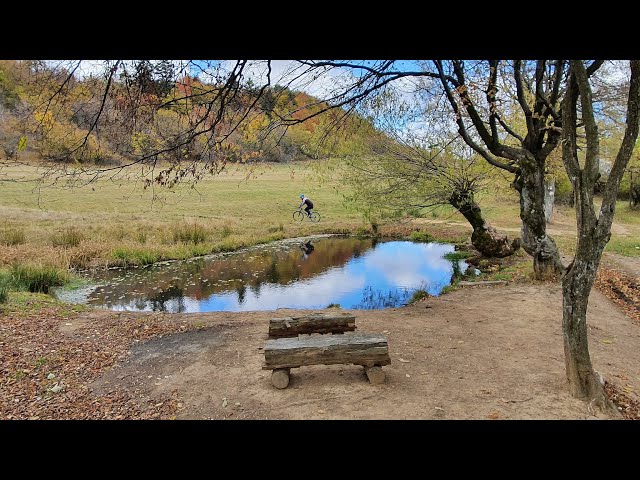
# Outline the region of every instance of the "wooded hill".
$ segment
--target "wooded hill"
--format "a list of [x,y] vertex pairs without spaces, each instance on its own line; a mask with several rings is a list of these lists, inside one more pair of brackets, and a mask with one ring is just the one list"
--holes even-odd
[[[53,67],[48,62],[1,60],[0,69],[0,158],[65,162],[98,165],[118,165],[152,156],[154,160],[183,161],[206,161],[213,155],[220,155],[224,144],[225,161],[269,161],[278,162],[358,153],[371,135],[379,135],[370,121],[337,109],[290,126],[274,126],[276,121],[287,115],[289,120],[301,118],[325,107],[323,102],[305,93],[277,85],[264,88],[254,87],[250,81],[235,86],[227,98],[217,98],[224,87],[186,74],[178,75],[169,61],[137,63],[135,69],[110,78],[75,75],[73,71]],[[224,114],[218,117],[221,103],[226,100]]]

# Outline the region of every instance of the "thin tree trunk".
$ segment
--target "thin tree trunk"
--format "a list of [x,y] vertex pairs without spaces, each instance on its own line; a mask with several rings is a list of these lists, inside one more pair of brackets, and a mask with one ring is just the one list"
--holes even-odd
[[545,216],[547,223],[551,222],[553,215],[553,209],[555,201],[555,179],[549,179],[545,181],[545,195],[544,202]]

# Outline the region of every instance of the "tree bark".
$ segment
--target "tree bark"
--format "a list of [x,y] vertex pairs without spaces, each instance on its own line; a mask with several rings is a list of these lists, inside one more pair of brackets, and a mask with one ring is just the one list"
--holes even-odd
[[545,181],[545,195],[544,204],[545,216],[547,223],[551,222],[553,214],[553,208],[555,201],[555,180],[551,179]]
[[555,242],[546,232],[546,221],[544,207],[544,201],[546,189],[544,178],[544,159],[541,165],[533,158],[529,157],[521,162],[521,175],[516,179],[515,186],[520,194],[520,217],[522,221],[522,245],[525,251],[533,257],[534,275],[538,280],[561,275],[566,270],[560,259],[559,251]]
[[[586,319],[588,299],[604,248],[610,239],[616,201],[621,179],[637,140],[640,124],[640,60],[631,60],[631,78],[627,108],[627,124],[623,139],[606,184],[598,217],[593,204],[594,187],[600,176],[599,167],[599,140],[597,124],[595,119],[592,95],[587,72],[581,60],[571,60],[568,84],[563,105],[563,131],[562,156],[566,171],[573,183],[577,226],[577,244],[575,257],[562,281],[563,291],[563,331],[566,371],[571,394],[579,398],[585,398],[603,410],[616,411],[605,394],[601,377],[594,372],[589,355]],[[581,114],[586,136],[586,149],[582,169],[579,159],[577,142],[578,100],[580,100]]]
[[484,219],[480,207],[474,200],[472,195],[456,192],[450,196],[449,200],[450,204],[460,212],[470,224],[473,229],[471,240],[474,247],[485,257],[504,257],[509,256],[516,252],[520,247],[520,239],[517,238],[510,242],[506,234],[501,234]]
[[570,393],[577,398],[590,399],[593,405],[602,410],[615,410],[604,393],[602,378],[594,372],[589,354],[586,317],[589,297],[599,262],[600,254],[594,245],[582,245],[570,269],[562,279],[563,295],[563,335],[566,373],[569,383]]

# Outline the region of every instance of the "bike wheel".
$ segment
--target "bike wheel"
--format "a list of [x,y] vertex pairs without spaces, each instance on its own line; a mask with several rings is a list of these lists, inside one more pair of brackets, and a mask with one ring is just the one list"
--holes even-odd
[[293,219],[297,221],[301,221],[304,219],[305,215],[300,211],[298,210],[293,212]]
[[312,212],[311,215],[310,220],[315,223],[319,222],[320,220],[320,214],[317,212]]

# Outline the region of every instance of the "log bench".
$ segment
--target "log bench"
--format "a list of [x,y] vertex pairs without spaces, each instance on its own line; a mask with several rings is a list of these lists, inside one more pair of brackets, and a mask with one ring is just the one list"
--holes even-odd
[[295,337],[299,335],[310,334],[339,334],[356,330],[355,321],[355,316],[350,314],[337,314],[315,313],[309,315],[294,317],[271,318],[269,326],[269,338],[276,338]]
[[367,377],[372,384],[384,383],[385,375],[382,366],[391,364],[386,336],[379,334],[355,334],[325,335],[290,338],[279,338],[267,340],[264,347],[265,361],[264,370],[272,370],[271,380],[274,386],[280,389],[286,388],[289,383],[290,368],[321,364],[329,365],[334,364],[352,364],[364,366]]

